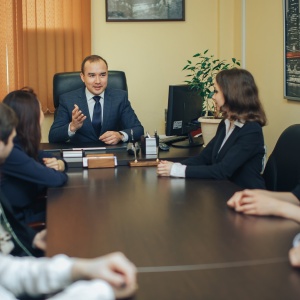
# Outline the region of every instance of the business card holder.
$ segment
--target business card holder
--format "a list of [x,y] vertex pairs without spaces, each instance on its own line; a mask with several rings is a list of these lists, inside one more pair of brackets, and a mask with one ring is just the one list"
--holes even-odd
[[89,169],[100,168],[113,168],[117,165],[116,161],[116,157],[111,153],[107,154],[87,154],[86,157],[87,162],[87,166]]
[[159,164],[159,160],[144,160],[140,161],[134,160],[135,161],[130,161],[129,164],[131,167],[140,167],[157,166]]

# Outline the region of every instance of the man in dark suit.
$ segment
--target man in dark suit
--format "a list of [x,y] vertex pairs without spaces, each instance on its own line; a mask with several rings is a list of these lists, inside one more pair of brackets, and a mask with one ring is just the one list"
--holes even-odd
[[127,92],[120,90],[107,88],[108,72],[108,66],[106,60],[97,55],[91,55],[84,59],[81,66],[81,79],[85,84],[85,88],[81,88],[64,94],[60,97],[56,116],[49,133],[49,142],[56,143],[65,142],[69,141],[74,143],[102,141],[106,144],[115,145],[121,141],[125,142],[131,139],[131,130],[135,140],[139,140],[144,133],[144,129],[131,106],[129,101]]

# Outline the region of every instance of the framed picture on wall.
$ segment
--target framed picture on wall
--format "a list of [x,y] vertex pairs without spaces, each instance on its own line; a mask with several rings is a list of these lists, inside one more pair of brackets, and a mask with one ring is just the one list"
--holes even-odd
[[185,21],[185,0],[106,0],[106,20],[107,22],[150,21]]
[[284,98],[291,100],[296,100],[300,101],[300,33],[300,17],[299,19],[300,0],[283,0],[284,24]]

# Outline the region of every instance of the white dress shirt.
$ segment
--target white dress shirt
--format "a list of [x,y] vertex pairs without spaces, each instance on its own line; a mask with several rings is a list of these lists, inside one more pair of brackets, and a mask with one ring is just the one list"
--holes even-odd
[[[85,88],[85,92],[88,106],[89,112],[89,117],[92,122],[92,120],[94,107],[95,105],[95,101],[93,98],[95,95],[90,92],[87,88]],[[104,92],[106,91],[104,91],[98,96],[102,97],[100,98],[101,110],[101,120],[103,120],[104,101]],[[69,137],[70,137],[74,136],[76,132],[71,131],[70,129],[70,125],[69,123],[68,132]]]
[[[89,112],[89,116],[92,122],[93,113],[95,104],[95,100],[93,98],[95,95],[90,92],[87,88],[85,88],[85,92],[88,106]],[[101,120],[103,120],[104,103],[105,91],[104,91],[98,96],[102,97],[100,98],[101,110]],[[124,142],[128,141],[128,136],[125,132],[121,131],[119,132],[122,133],[123,136],[122,141]],[[74,136],[76,132],[72,132],[70,129],[70,125],[69,123],[68,132],[69,137],[70,137]]]

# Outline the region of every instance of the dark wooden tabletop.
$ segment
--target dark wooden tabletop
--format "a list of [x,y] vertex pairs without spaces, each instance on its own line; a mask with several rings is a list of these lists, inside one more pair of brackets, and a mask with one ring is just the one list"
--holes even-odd
[[104,169],[74,170],[69,173],[69,182],[64,188],[49,189],[47,217],[48,226],[48,246],[47,255],[51,256],[60,253],[81,257],[94,257],[116,251],[122,251],[138,268],[138,291],[134,299],[142,300],[189,299],[300,299],[300,272],[289,265],[288,252],[292,245],[292,240],[299,230],[299,225],[291,221],[273,217],[256,217],[237,214],[226,206],[226,200],[239,188],[229,182],[208,180],[169,178],[157,177],[155,167],[140,167],[132,168],[124,166],[113,169]]

